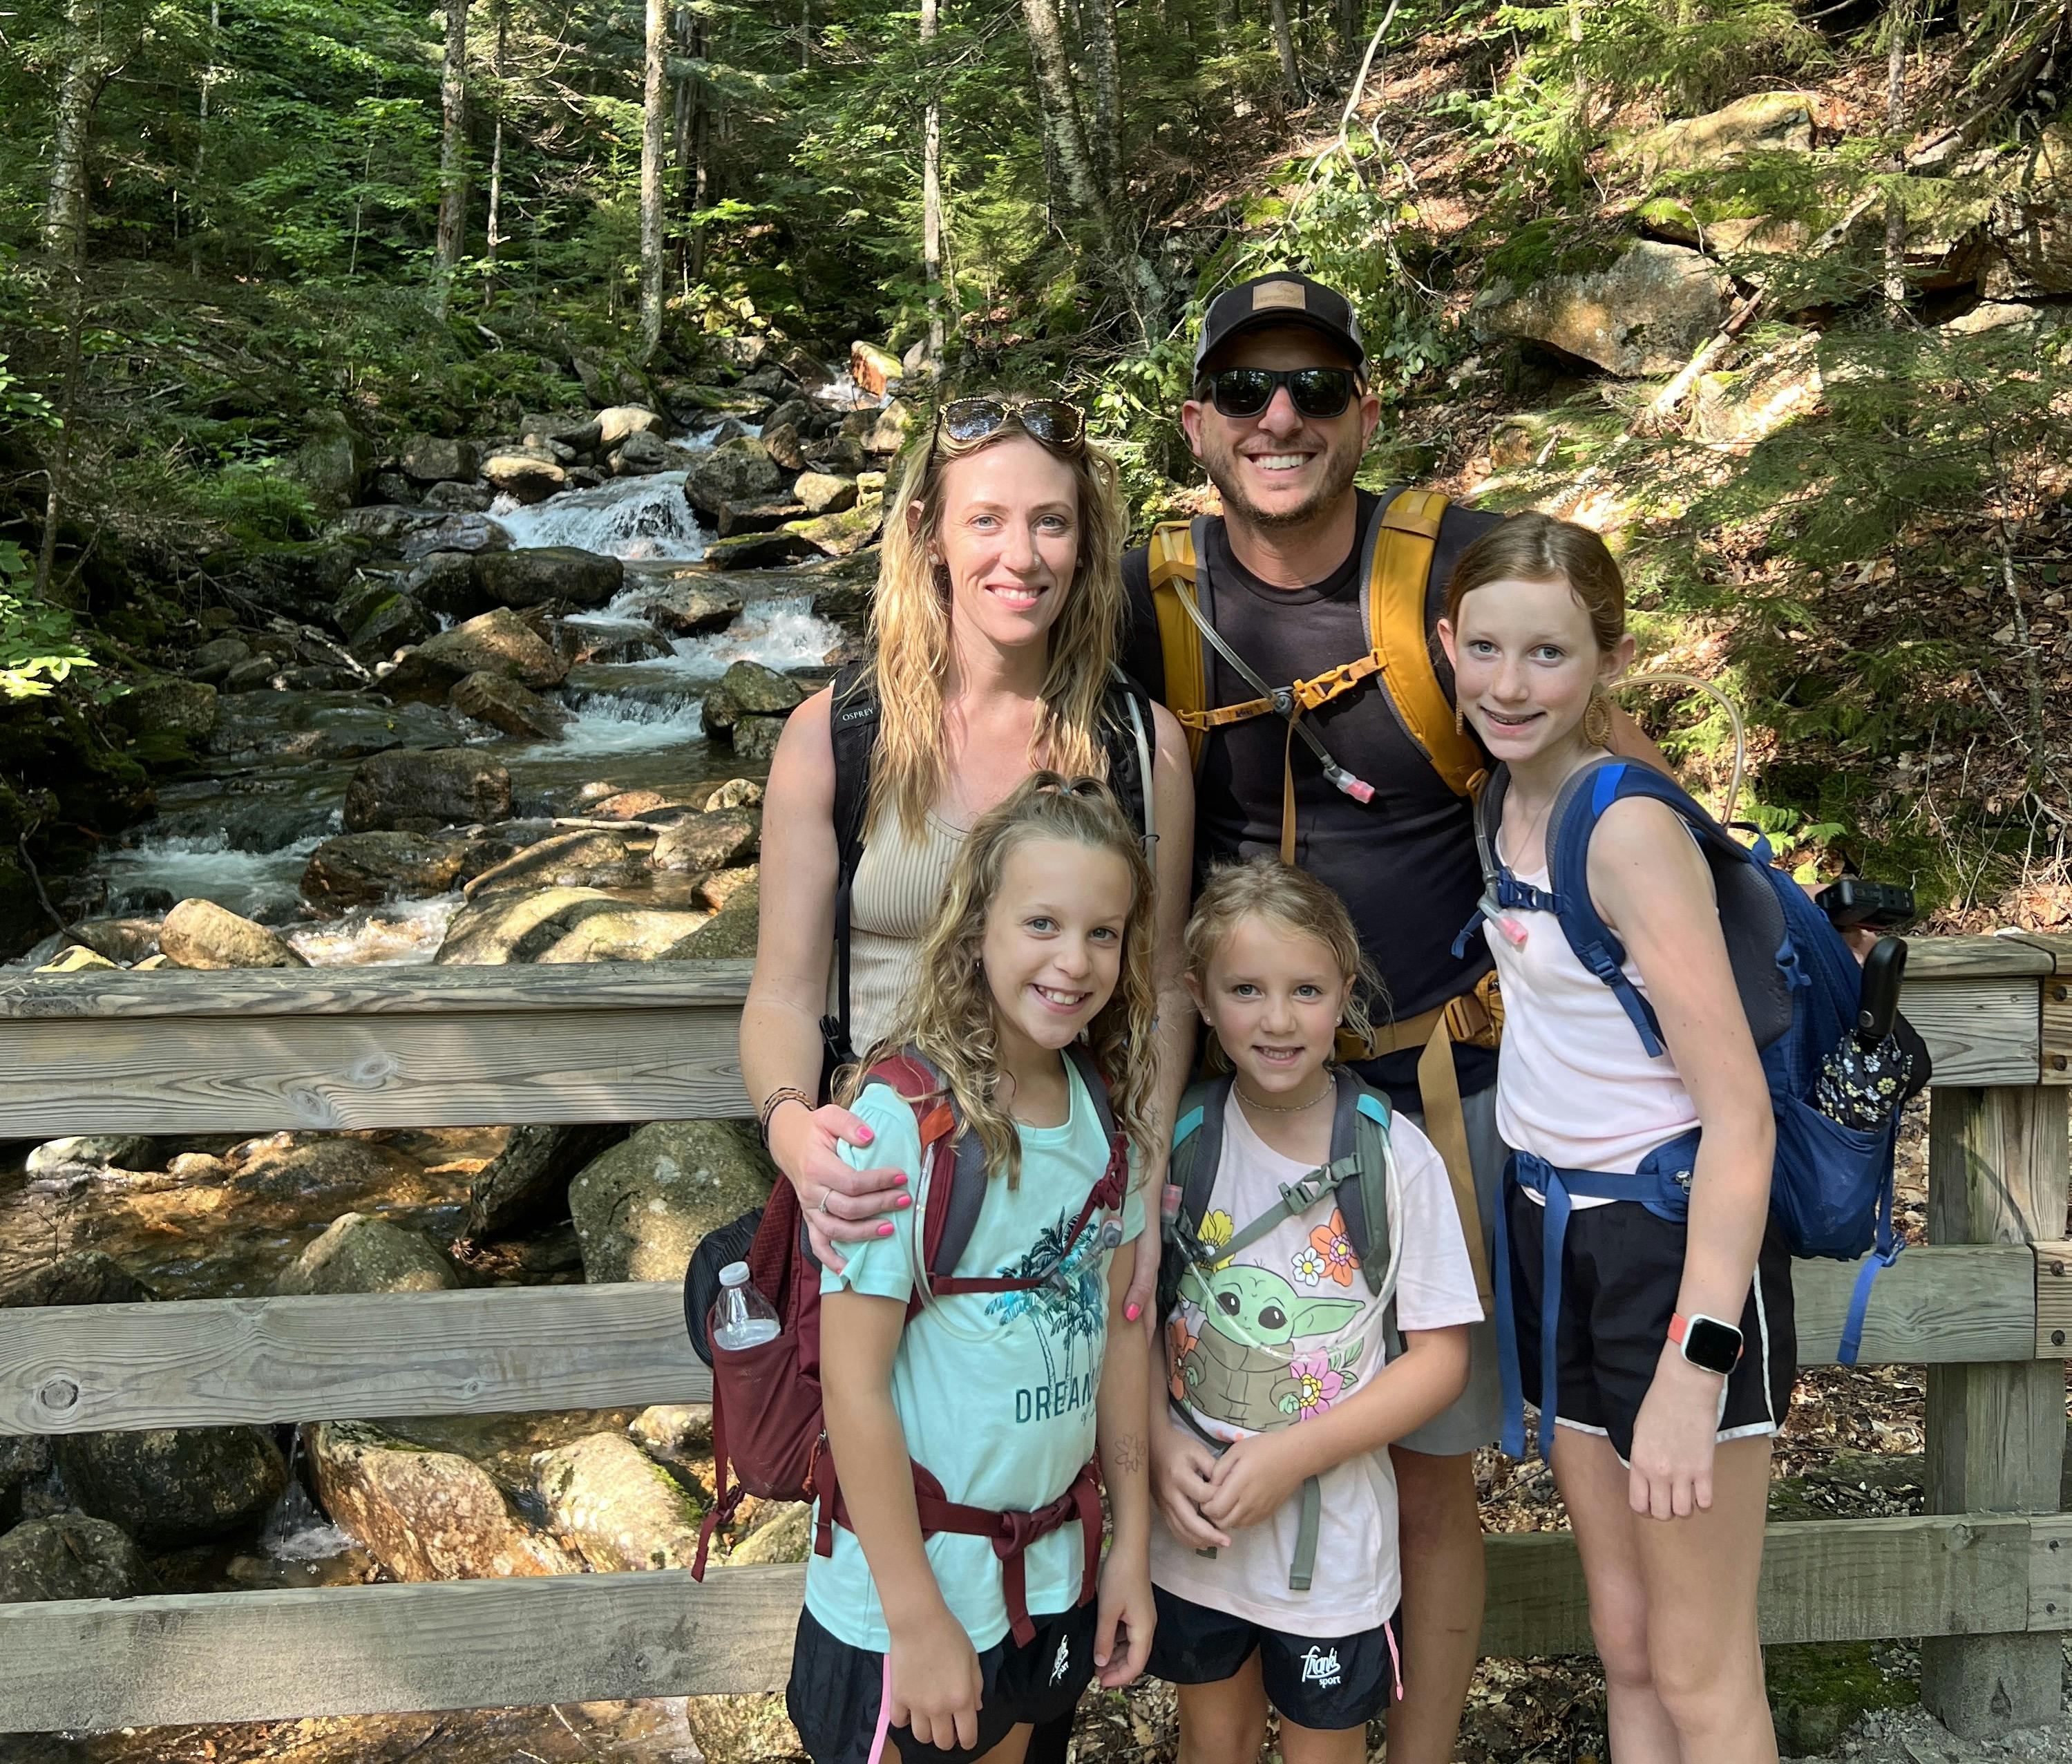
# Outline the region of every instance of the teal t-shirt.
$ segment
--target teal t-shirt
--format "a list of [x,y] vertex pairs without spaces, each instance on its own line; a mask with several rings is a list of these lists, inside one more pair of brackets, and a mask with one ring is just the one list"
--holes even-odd
[[[1097,1248],[1102,1214],[1083,1233],[1061,1279],[1027,1293],[949,1295],[931,1302],[908,1322],[892,1367],[891,1392],[912,1458],[937,1476],[950,1500],[999,1511],[1033,1511],[1061,1496],[1095,1450],[1096,1388],[1106,1342],[1108,1267],[1114,1252]],[[1074,1072],[1070,1119],[1058,1128],[1021,1128],[1022,1171],[1015,1189],[995,1176],[956,1273],[969,1277],[1021,1275],[1049,1267],[1108,1154],[1092,1102]],[[877,1653],[889,1648],[890,1634],[860,1543],[853,1532],[834,1527],[832,1556],[809,1558],[806,1602],[816,1620],[845,1643]],[[927,1552],[948,1606],[981,1652],[1009,1633],[1001,1565],[986,1538],[941,1533],[925,1540]],[[926,1198],[896,1215],[894,1235],[849,1246],[844,1273],[823,1272],[821,1287],[906,1301],[915,1290],[915,1217]],[[852,1105],[876,1137],[867,1148],[841,1149],[853,1167],[899,1167],[919,1190],[922,1155],[912,1108],[887,1087],[872,1085]],[[1026,1605],[1033,1616],[1070,1610],[1079,1597],[1084,1562],[1081,1528],[1075,1521],[1034,1542],[1025,1554]],[[1124,1244],[1144,1228],[1142,1200],[1133,1186],[1120,1212]]]

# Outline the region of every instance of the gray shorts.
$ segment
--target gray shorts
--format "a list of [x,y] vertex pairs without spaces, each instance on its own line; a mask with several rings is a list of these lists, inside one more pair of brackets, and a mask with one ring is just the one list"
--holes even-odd
[[[1502,1406],[1495,1326],[1491,1316],[1470,1330],[1471,1360],[1468,1385],[1454,1404],[1396,1443],[1401,1447],[1433,1456],[1449,1457],[1466,1454],[1495,1441],[1500,1432]],[[1510,1153],[1498,1135],[1495,1116],[1495,1089],[1494,1086],[1463,1097],[1462,1108],[1475,1184],[1485,1256],[1493,1270],[1495,1210],[1500,1201],[1501,1178]],[[1401,1112],[1421,1128],[1422,1113],[1406,1109]]]

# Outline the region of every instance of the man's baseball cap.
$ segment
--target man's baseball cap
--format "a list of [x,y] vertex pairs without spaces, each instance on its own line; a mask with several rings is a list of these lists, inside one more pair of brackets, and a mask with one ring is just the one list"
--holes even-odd
[[1214,351],[1237,335],[1272,326],[1302,325],[1322,333],[1346,352],[1355,368],[1364,368],[1366,358],[1358,317],[1349,302],[1339,293],[1309,278],[1288,270],[1259,276],[1224,291],[1211,302],[1204,316],[1194,361],[1197,373]]

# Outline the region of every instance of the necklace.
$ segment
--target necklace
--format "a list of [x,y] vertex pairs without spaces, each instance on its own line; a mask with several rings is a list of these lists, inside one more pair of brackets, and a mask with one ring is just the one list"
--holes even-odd
[[1326,1083],[1324,1089],[1307,1102],[1290,1105],[1276,1105],[1257,1100],[1247,1093],[1241,1086],[1234,1082],[1233,1088],[1242,1103],[1248,1108],[1279,1114],[1289,1114],[1306,1112],[1335,1092],[1335,1082],[1326,1074]]

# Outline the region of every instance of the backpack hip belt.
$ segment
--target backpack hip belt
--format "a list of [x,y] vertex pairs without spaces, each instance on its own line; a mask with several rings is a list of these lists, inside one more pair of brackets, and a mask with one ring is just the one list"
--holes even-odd
[[[1034,1511],[994,1511],[948,1500],[939,1479],[917,1463],[913,1466],[917,1511],[923,1537],[944,1533],[987,1537],[1002,1568],[1002,1589],[1014,1642],[1025,1647],[1034,1639],[1034,1626],[1026,1603],[1026,1554],[1030,1544],[1076,1520],[1082,1528],[1083,1567],[1076,1606],[1092,1598],[1096,1591],[1102,1535],[1102,1520],[1096,1466],[1092,1461],[1083,1466],[1063,1495]],[[816,1462],[817,1511],[814,1552],[824,1557],[832,1555],[833,1525],[853,1531],[831,1455],[823,1448]]]
[[1341,1060],[1366,1060],[1413,1048],[1421,1049],[1416,1073],[1427,1136],[1443,1161],[1466,1239],[1479,1301],[1486,1316],[1490,1315],[1494,1296],[1490,1267],[1481,1227],[1481,1212],[1453,1046],[1458,1043],[1493,1049],[1499,1044],[1503,1009],[1494,968],[1467,992],[1412,1017],[1379,1027],[1365,1041],[1342,1030],[1336,1053]]

